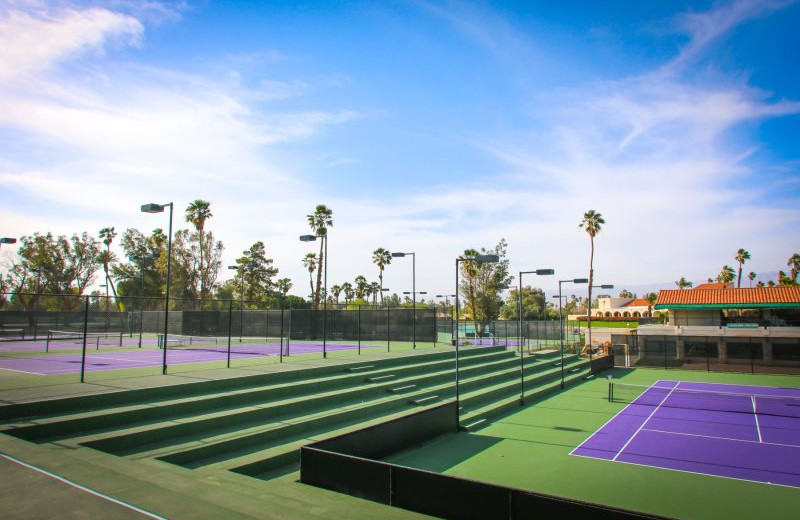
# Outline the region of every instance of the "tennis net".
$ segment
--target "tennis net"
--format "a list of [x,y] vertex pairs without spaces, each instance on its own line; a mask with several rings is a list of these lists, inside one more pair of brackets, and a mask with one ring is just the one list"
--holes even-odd
[[[166,340],[166,345],[169,350],[201,351],[227,354],[229,348],[228,343],[228,337],[222,337],[206,335],[187,335],[169,334]],[[273,341],[263,338],[237,338],[231,338],[230,347],[230,353],[235,354],[261,356],[274,354],[279,355],[282,341],[278,337]],[[159,334],[157,342],[159,348],[164,348],[164,334]]]
[[82,331],[70,331],[48,330],[45,345],[48,352],[52,345],[61,344],[69,344],[69,346],[76,345],[82,345],[85,339],[87,345],[93,345],[97,350],[102,345],[122,346],[124,333],[118,332],[83,333]]
[[800,418],[800,397],[778,394],[779,389],[773,394],[703,390],[639,385],[609,381],[608,397],[609,401],[664,408],[676,408],[740,413]]

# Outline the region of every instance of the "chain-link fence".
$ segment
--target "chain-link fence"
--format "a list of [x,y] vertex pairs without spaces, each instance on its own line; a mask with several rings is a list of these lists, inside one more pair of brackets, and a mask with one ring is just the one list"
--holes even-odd
[[[8,294],[0,311],[0,367],[31,373],[65,373],[80,370],[82,378],[86,370],[158,367],[166,374],[168,365],[192,363],[223,362],[228,366],[275,360],[282,362],[287,356],[304,355],[360,355],[363,349],[381,348],[390,351],[399,349],[436,348],[443,329],[452,331],[451,309],[447,307],[383,307],[375,305],[331,305],[318,309],[296,308],[276,302],[229,300],[193,300],[171,299],[167,309],[164,298],[149,298],[32,294]],[[45,359],[34,359],[43,353],[49,356]]]

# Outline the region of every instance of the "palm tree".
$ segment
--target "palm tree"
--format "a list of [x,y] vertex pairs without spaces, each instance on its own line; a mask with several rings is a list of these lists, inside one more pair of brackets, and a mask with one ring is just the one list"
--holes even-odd
[[645,293],[645,298],[648,302],[648,316],[652,318],[652,307],[655,303],[657,299],[658,296],[656,292]]
[[185,211],[185,218],[186,222],[192,223],[199,234],[200,264],[199,270],[200,288],[200,300],[205,298],[206,289],[205,284],[206,278],[204,270],[204,259],[205,255],[204,242],[204,231],[205,221],[213,216],[210,210],[210,202],[199,199],[196,199],[188,205]]
[[379,270],[379,277],[381,293],[381,302],[383,302],[383,272],[386,266],[391,263],[391,253],[384,248],[381,247],[376,249],[373,253],[372,261],[378,266]]
[[685,277],[681,277],[680,280],[679,280],[675,282],[681,291],[682,290],[693,287],[693,283],[685,279]]
[[109,273],[109,265],[116,261],[116,258],[114,254],[110,252],[110,246],[113,240],[117,235],[113,226],[100,229],[99,236],[106,247],[106,251],[99,254],[97,260],[103,264],[106,282],[106,304],[108,304],[108,288],[111,287],[115,300],[117,300],[117,295],[115,287]]
[[315,253],[307,253],[302,261],[304,267],[308,270],[309,274],[309,278],[310,286],[312,301],[313,301],[314,295],[313,272],[318,266],[317,257]]
[[751,272],[748,274],[748,278],[750,282],[749,286],[752,288],[752,284],[755,279],[757,276],[755,272]]
[[334,298],[334,303],[338,305],[338,298],[342,291],[342,287],[338,284],[334,284],[333,286],[332,284],[330,291]]
[[288,278],[282,278],[275,281],[275,285],[281,296],[284,300],[289,291],[293,286],[292,281]]
[[368,285],[367,279],[363,275],[359,275],[354,279],[355,287],[355,294],[357,298],[362,299],[365,297],[366,292]]
[[733,268],[727,265],[724,265],[719,275],[717,276],[716,281],[722,283],[726,286],[732,282],[735,276],[735,272]]
[[798,273],[800,273],[800,254],[794,253],[792,257],[788,260],[787,264],[791,269],[791,275],[792,279],[796,282],[797,281]]
[[[333,226],[332,215],[332,210],[325,205],[317,205],[315,209],[314,213],[307,215],[308,223],[311,229],[316,236],[325,237],[324,240],[327,240],[327,236],[328,228]],[[321,291],[322,279],[322,273],[328,260],[324,256],[324,244],[320,240],[319,261],[320,268],[317,272],[316,290],[312,292],[313,296],[312,307],[317,310],[319,304]]]
[[590,210],[583,214],[583,219],[578,227],[585,229],[590,238],[591,249],[590,258],[590,265],[588,285],[588,299],[589,303],[587,312],[588,343],[591,349],[591,306],[592,296],[593,274],[594,238],[600,232],[601,228],[605,221],[600,213],[594,210]]
[[343,282],[345,283],[341,284],[342,292],[344,293],[346,302],[348,302],[353,299],[354,293],[353,287],[351,283],[349,282]]
[[751,258],[751,256],[749,252],[742,248],[741,248],[736,252],[735,258],[739,265],[738,271],[737,284],[737,288],[741,288],[742,267],[745,262]]
[[760,288],[764,288],[766,286],[764,282],[762,281],[758,281],[760,282],[757,282],[756,286]]
[[373,301],[373,305],[377,305],[377,295],[382,291],[378,282],[371,282],[369,285],[370,291],[372,295]]

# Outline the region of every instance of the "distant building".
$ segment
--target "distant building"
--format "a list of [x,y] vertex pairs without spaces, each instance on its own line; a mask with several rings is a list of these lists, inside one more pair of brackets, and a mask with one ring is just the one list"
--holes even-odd
[[800,287],[784,286],[761,288],[734,288],[720,284],[702,284],[690,290],[660,290],[653,312],[668,312],[668,325],[640,325],[636,332],[626,337],[612,337],[612,343],[625,343],[627,365],[683,366],[695,364],[741,365],[777,367],[786,366],[800,367]]
[[598,299],[598,307],[592,309],[592,318],[632,318],[649,317],[650,305],[646,299],[640,298],[618,298],[602,297]]

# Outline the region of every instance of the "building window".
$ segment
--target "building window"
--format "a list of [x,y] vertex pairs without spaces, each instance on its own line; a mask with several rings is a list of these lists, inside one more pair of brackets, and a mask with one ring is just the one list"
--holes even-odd
[[763,359],[763,346],[761,342],[737,341],[728,340],[727,345],[727,354],[729,359],[735,359],[758,360]]

